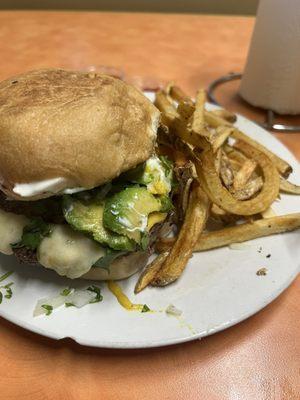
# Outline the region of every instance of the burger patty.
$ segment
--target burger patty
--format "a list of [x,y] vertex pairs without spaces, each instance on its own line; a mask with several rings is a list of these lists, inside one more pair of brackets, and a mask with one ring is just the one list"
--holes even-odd
[[34,250],[29,249],[25,247],[21,247],[23,248],[14,248],[13,250],[14,254],[17,258],[20,263],[24,263],[34,265],[38,264],[37,255],[36,251]]
[[5,194],[0,190],[0,208],[7,212],[11,212],[15,214],[24,215],[29,218],[42,217],[45,222],[50,223],[66,223],[62,212],[61,203],[61,199],[58,197],[53,197],[45,199],[34,201],[24,201],[8,200]]
[[[157,224],[151,229],[150,236],[149,244],[147,250],[150,256],[154,251],[154,245],[157,238],[163,231],[165,235],[171,228],[172,224],[172,214],[170,214],[166,221]],[[32,250],[24,247],[20,248],[14,248],[13,251],[19,262],[33,265],[37,265],[38,263],[36,250]]]

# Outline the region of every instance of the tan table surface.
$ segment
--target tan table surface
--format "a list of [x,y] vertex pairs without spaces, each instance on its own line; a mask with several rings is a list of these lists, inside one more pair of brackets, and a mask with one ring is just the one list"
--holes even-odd
[[[151,350],[113,351],[81,347],[70,340],[56,342],[25,331],[2,319],[0,321],[0,399],[63,399],[173,399],[235,399],[279,400],[300,398],[299,358],[300,354],[299,335],[299,278],[289,289],[263,311],[242,323],[225,331],[205,339],[171,347]],[[230,71],[242,71],[254,22],[253,18],[237,17],[143,14],[122,14],[70,12],[6,12],[0,12],[0,80],[22,71],[42,67],[60,67],[83,69],[93,66],[107,65],[122,68],[127,75],[154,78],[162,82],[174,80],[191,94],[200,86],[206,87],[210,81]],[[220,91],[220,98],[232,109],[245,111],[245,106],[234,94],[237,84],[231,84]],[[300,159],[300,134],[281,134],[280,137]],[[248,114],[254,117],[254,109]]]

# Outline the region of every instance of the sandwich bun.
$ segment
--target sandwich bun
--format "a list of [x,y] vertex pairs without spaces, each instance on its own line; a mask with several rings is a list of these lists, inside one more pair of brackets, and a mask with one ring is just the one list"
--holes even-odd
[[[152,103],[136,88],[118,79],[105,75],[94,73],[73,72],[60,69],[46,69],[25,73],[0,83],[0,180],[1,188],[9,197],[20,200],[35,200],[40,198],[49,197],[66,189],[79,188],[91,189],[113,179],[123,172],[148,159],[153,152],[160,113]],[[55,190],[24,196],[14,191],[16,185],[54,180],[61,178]]]

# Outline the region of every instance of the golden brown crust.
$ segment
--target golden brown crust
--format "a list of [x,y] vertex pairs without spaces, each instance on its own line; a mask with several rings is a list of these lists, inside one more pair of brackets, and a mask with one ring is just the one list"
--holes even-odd
[[7,80],[0,83],[0,180],[7,194],[16,197],[11,188],[17,183],[27,183],[60,177],[67,178],[64,188],[77,187],[92,188],[112,179],[124,171],[133,167],[149,158],[153,150],[159,116],[159,112],[149,100],[135,88],[119,80],[109,76],[92,73],[73,72],[56,69],[49,69],[29,72]]

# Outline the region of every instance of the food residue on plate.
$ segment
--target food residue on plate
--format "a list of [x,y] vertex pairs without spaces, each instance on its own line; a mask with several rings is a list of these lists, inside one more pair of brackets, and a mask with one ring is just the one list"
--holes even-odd
[[[15,283],[11,282],[5,285],[1,286],[0,287],[0,304],[2,303],[3,299],[3,297],[10,300],[13,294],[11,287],[11,286]],[[13,271],[9,271],[0,277],[0,282],[4,281],[5,280],[12,274],[13,274]],[[5,290],[5,294],[2,293],[2,290]]]
[[263,267],[264,268],[259,268],[261,269],[257,270],[256,275],[259,276],[263,276],[267,275],[268,271],[267,268]]
[[43,315],[50,316],[54,310],[64,305],[67,307],[72,307],[81,308],[89,304],[97,303],[102,301],[103,297],[102,297],[100,288],[94,285],[90,285],[87,289],[80,289],[66,288],[62,290],[59,294],[51,297],[45,298],[38,300],[33,313],[33,317]]
[[172,304],[171,304],[166,308],[165,312],[167,315],[174,316],[180,316],[182,315],[182,311],[180,310]]
[[148,312],[151,311],[149,307],[145,304],[136,304],[132,303],[119,285],[114,281],[108,281],[107,284],[108,288],[114,295],[121,306],[127,310],[130,311]]

